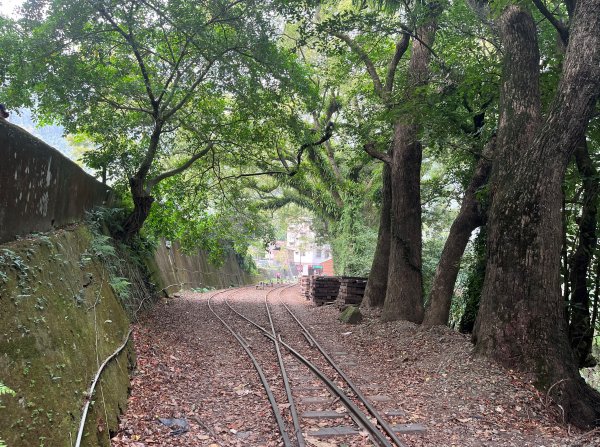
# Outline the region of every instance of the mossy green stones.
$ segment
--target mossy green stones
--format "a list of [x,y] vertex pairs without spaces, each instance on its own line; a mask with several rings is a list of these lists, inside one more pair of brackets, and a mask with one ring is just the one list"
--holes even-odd
[[[0,436],[9,446],[70,445],[76,436],[86,392],[99,364],[121,344],[129,326],[129,321],[121,303],[108,283],[109,274],[101,262],[94,257],[84,264],[79,263],[82,255],[90,249],[91,233],[84,225],[70,230],[10,243],[0,247],[9,249],[25,261],[29,272],[35,271],[37,291],[23,291],[22,271],[10,265],[0,265],[0,269],[8,279],[5,283],[0,280],[0,380],[16,392],[16,396],[0,395]],[[95,402],[87,419],[86,431],[83,446],[109,446],[109,431],[117,429],[117,416],[126,406],[129,383],[128,370],[133,363],[133,346],[128,346],[104,371],[93,398]],[[73,287],[84,290],[79,304],[73,295]],[[93,281],[84,288],[82,282],[92,274]],[[98,292],[102,298],[95,305]],[[42,318],[45,324],[34,324]],[[43,307],[37,298],[43,298]]]
[[350,324],[358,324],[362,322],[362,315],[359,308],[355,306],[349,306],[339,315],[339,320],[345,323]]

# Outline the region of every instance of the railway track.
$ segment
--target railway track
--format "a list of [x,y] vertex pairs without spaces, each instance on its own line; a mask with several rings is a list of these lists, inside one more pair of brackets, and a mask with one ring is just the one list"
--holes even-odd
[[310,440],[316,438],[330,438],[335,441],[342,441],[387,447],[406,445],[397,436],[395,429],[352,381],[330,354],[326,352],[290,307],[280,300],[280,296],[296,286],[282,286],[265,291],[263,313],[256,316],[256,302],[246,303],[237,299],[235,306],[229,302],[235,296],[244,296],[257,293],[249,288],[222,291],[212,294],[208,299],[209,309],[228,330],[244,350],[256,369],[269,401],[281,436],[281,441],[285,447],[303,447],[312,445]]

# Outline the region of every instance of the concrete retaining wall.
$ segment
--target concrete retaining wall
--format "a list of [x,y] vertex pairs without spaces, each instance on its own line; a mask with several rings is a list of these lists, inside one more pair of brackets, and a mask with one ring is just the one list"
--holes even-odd
[[208,254],[200,250],[195,255],[184,255],[176,242],[166,244],[163,240],[155,253],[155,260],[158,267],[161,286],[165,288],[167,293],[171,293],[180,289],[185,289],[205,287],[223,288],[248,284],[252,282],[253,278],[241,269],[233,252],[228,255],[223,266],[217,268],[210,263]]
[[90,210],[95,206],[108,205],[111,198],[111,192],[109,188],[86,173],[76,164],[56,150],[16,125],[0,120],[0,243],[12,240],[16,236],[30,233],[47,231],[82,219],[86,210]]

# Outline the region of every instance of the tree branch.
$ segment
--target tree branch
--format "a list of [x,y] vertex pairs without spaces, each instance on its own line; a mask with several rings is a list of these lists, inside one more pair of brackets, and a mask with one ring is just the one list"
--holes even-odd
[[148,72],[144,61],[139,51],[137,43],[130,32],[128,33],[124,31],[108,12],[105,7],[97,2],[90,0],[89,3],[110,23],[114,30],[120,34],[131,47],[141,72],[146,91],[156,115],[158,114],[158,105],[152,89],[152,87]]
[[[321,122],[329,122],[333,119],[333,114],[339,110],[340,106],[337,100],[335,91],[328,95],[326,90],[324,97],[328,96],[330,97],[326,112],[325,120],[321,121],[317,113],[313,112],[313,119],[315,126],[318,130],[322,129]],[[334,151],[330,141],[326,141],[325,146],[328,159],[335,178],[339,183],[343,182],[343,179],[336,161]],[[323,104],[322,108],[324,108]]]
[[289,175],[289,172],[283,171],[273,170],[275,171],[264,171],[249,173],[244,173],[222,177],[218,174],[217,176],[220,181],[232,179],[237,179],[246,177],[250,177],[266,175],[271,175],[275,176],[280,175]]
[[408,33],[403,33],[401,40],[397,42],[395,51],[394,55],[389,64],[387,70],[386,80],[384,88],[384,95],[389,97],[391,93],[393,88],[393,84],[397,67],[399,62],[407,50],[410,41],[410,37]]
[[116,109],[144,113],[152,116],[152,111],[148,109],[144,109],[143,107],[136,107],[124,105],[117,102],[105,96],[100,93],[97,93],[100,102],[103,102],[111,106]]
[[[297,169],[300,165],[303,153],[307,148],[320,145],[329,140],[333,136],[334,122],[329,122],[326,127],[323,137],[319,141],[312,143],[306,143],[301,146],[298,152],[297,157]],[[294,171],[291,175],[295,175]]]
[[[187,103],[194,94],[196,89],[200,83],[204,81],[205,77],[208,73],[214,64],[214,60],[208,62],[205,68],[198,76],[198,77],[190,87],[189,87],[187,92],[181,100],[175,105],[174,105],[170,111],[164,114],[164,119],[168,119],[173,115]],[[227,50],[220,55],[221,57],[230,50]]]
[[350,48],[363,62],[373,82],[375,91],[379,97],[384,98],[384,88],[380,78],[376,70],[373,62],[363,48],[347,35],[341,32],[331,31],[330,34],[338,38],[347,44]]
[[379,151],[375,148],[375,144],[374,142],[370,142],[363,145],[363,149],[372,157],[378,159],[383,162],[388,164],[391,163],[392,159],[390,155]]
[[568,29],[563,22],[559,20],[549,11],[545,5],[542,0],[532,0],[536,7],[549,22],[554,26],[558,33],[565,47],[568,43],[569,33]]
[[288,204],[293,202],[293,199],[288,197],[272,197],[274,198],[261,200],[257,205],[259,209],[275,210],[283,207]]
[[170,50],[173,58],[174,66],[171,73],[169,77],[165,82],[162,91],[159,96],[157,101],[160,102],[164,96],[172,81],[173,83],[173,90],[176,90],[177,85],[181,75],[179,68],[184,58],[187,53],[187,47],[189,43],[189,40],[186,40],[185,44],[181,51],[180,50],[179,56],[176,60],[167,37],[165,35],[165,40],[169,46],[169,50]]
[[284,156],[280,147],[278,146],[277,145],[276,149],[278,157],[283,166],[288,173],[290,170],[287,161]]
[[210,142],[207,147],[191,157],[183,164],[178,167],[162,173],[152,178],[147,181],[147,189],[151,189],[157,184],[164,179],[178,174],[184,171],[190,167],[193,163],[204,156],[214,147],[214,143]]
[[434,58],[443,64],[443,61],[439,56],[428,43],[423,40],[416,32],[414,33],[408,28],[404,26],[401,26],[402,29],[404,33],[416,40],[424,46]]

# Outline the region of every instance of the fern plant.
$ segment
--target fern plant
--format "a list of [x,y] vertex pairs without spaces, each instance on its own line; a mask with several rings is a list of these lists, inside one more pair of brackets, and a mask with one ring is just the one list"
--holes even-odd
[[[11,389],[9,388],[1,382],[0,383],[0,396],[5,395],[10,395],[14,396],[15,392]],[[8,447],[5,443],[1,438],[0,441],[0,447]]]
[[108,258],[112,256],[116,256],[116,252],[114,247],[111,242],[112,238],[103,234],[95,233],[91,243],[91,248],[94,254],[99,257],[104,258]]
[[8,394],[9,395],[15,395],[15,392],[11,389],[9,388],[1,382],[0,383],[0,396]]
[[125,277],[112,276],[109,281],[110,285],[114,291],[117,296],[122,300],[126,300],[130,295],[130,288],[131,284]]

